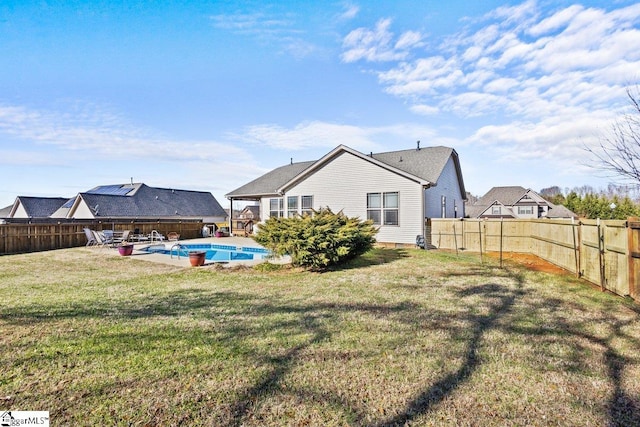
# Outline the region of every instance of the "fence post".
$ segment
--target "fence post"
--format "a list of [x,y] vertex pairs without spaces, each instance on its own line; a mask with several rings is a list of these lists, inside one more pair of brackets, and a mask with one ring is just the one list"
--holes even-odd
[[479,244],[480,258],[481,264],[483,263],[483,259],[482,240],[482,232],[481,223],[480,219],[478,219],[478,223],[479,239]]
[[628,275],[629,295],[636,301],[640,300],[640,289],[637,284],[637,281],[639,277],[638,270],[640,266],[640,218],[636,217],[631,217],[627,219],[628,256],[627,260],[628,266]]
[[[576,235],[576,227],[575,222],[573,216],[571,219],[572,233],[574,250],[574,254],[576,267],[576,277],[579,278],[580,276],[580,267],[579,254],[579,250],[577,246]],[[579,222],[578,225],[579,227]]]
[[605,291],[605,275],[604,256],[605,252],[604,247],[604,235],[601,226],[600,220],[598,217],[597,222],[598,246],[599,254],[598,258],[599,258],[600,282],[601,291]]
[[500,227],[500,246],[499,244],[500,252],[500,268],[504,267],[503,266],[503,219],[501,216]]
[[454,242],[456,253],[457,256],[458,254],[458,250],[457,239],[455,223],[454,221],[453,226]]

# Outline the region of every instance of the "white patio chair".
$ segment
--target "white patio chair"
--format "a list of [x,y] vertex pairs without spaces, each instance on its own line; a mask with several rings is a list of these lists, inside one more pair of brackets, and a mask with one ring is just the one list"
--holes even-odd
[[86,247],[87,246],[93,246],[98,244],[98,243],[91,229],[87,228],[83,228],[83,230],[87,239]]
[[157,241],[161,242],[165,240],[165,237],[156,230],[152,230],[150,234],[149,233],[149,238],[151,242]]

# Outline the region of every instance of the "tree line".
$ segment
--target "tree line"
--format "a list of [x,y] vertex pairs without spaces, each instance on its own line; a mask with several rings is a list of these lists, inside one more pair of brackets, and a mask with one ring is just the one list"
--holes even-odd
[[621,186],[617,186],[612,184],[605,190],[601,190],[597,191],[589,186],[585,186],[562,190],[557,186],[547,188],[540,190],[540,195],[550,202],[557,205],[562,205],[569,209],[580,217],[590,219],[618,219],[623,220],[635,216],[640,216],[640,204],[638,201],[637,187]]

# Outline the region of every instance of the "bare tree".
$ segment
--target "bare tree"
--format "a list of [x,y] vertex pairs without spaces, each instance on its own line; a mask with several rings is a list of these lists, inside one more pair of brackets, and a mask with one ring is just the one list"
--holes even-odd
[[594,161],[588,165],[625,181],[630,181],[636,185],[640,185],[640,91],[637,85],[634,90],[627,88],[626,92],[630,103],[631,111],[615,122],[609,135],[601,137],[597,148],[585,147],[586,150],[594,156]]

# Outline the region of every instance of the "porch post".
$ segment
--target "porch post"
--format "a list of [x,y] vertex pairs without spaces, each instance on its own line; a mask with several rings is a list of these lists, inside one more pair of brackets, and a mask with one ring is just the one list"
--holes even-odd
[[233,197],[231,197],[230,200],[230,205],[229,220],[228,218],[229,224],[229,235],[232,236],[233,236]]

